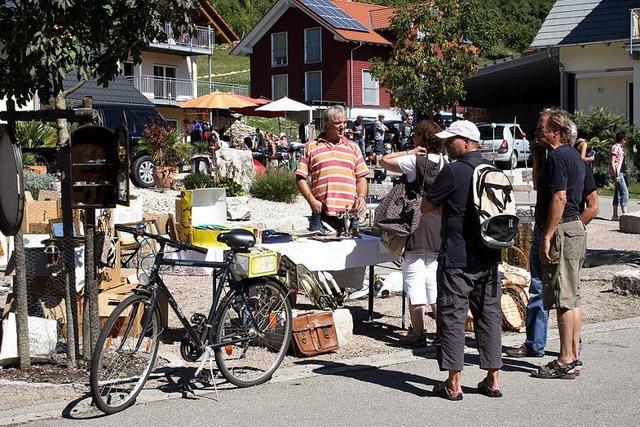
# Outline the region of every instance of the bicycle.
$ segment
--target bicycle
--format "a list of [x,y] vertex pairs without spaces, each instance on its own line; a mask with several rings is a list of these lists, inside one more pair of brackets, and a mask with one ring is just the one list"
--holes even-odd
[[[247,230],[239,229],[218,235],[218,241],[226,244],[230,249],[226,251],[222,262],[172,259],[165,258],[165,246],[181,250],[190,250],[206,255],[207,249],[146,232],[140,229],[117,225],[116,230],[155,240],[160,246],[148,275],[143,273],[139,278],[140,283],[129,296],[116,306],[101,330],[93,354],[90,375],[91,394],[96,405],[107,414],[119,412],[132,405],[148,379],[156,360],[162,327],[157,300],[162,292],[186,331],[186,336],[181,342],[181,355],[186,361],[200,362],[194,376],[199,379],[201,374],[206,374],[205,365],[209,361],[209,371],[213,380],[212,353],[219,370],[228,381],[239,387],[254,386],[268,381],[281,363],[289,347],[292,331],[292,317],[288,291],[274,278],[269,276],[250,278],[244,277],[234,264],[236,253],[247,252],[255,243],[255,236]],[[159,275],[161,266],[199,266],[213,269],[213,300],[208,315],[193,313],[190,323]],[[228,290],[223,297],[224,283],[228,283]]]

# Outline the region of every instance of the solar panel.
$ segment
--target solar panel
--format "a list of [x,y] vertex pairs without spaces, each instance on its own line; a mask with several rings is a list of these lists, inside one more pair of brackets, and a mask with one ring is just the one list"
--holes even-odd
[[318,16],[332,26],[336,28],[359,31],[369,31],[368,28],[363,25],[358,21],[336,6],[329,0],[299,0],[301,3]]

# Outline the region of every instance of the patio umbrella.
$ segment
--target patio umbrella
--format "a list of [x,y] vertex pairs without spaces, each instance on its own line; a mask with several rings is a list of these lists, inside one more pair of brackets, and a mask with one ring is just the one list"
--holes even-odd
[[215,92],[210,93],[179,104],[179,107],[185,109],[210,109],[210,121],[212,121],[212,110],[216,110],[216,129],[219,130],[219,123],[218,116],[219,110],[229,110],[233,108],[253,107],[259,105],[246,99],[247,97],[231,93]]
[[[307,105],[289,98],[286,96],[275,101],[257,108],[254,110],[258,113],[263,112],[281,112],[286,117],[287,112],[293,112],[310,111],[314,109],[313,107]],[[280,123],[278,119],[279,129],[280,127]]]
[[279,112],[256,112],[256,108],[272,102],[270,99],[261,97],[262,98],[253,98],[246,96],[240,95],[236,95],[250,102],[252,102],[257,105],[248,107],[236,108],[232,108],[233,111],[241,114],[245,116],[250,116],[267,117],[269,118],[276,117],[283,114]]
[[259,104],[246,99],[249,98],[231,93],[215,92],[210,93],[179,104],[180,108],[189,109],[225,109],[249,107],[255,106]]

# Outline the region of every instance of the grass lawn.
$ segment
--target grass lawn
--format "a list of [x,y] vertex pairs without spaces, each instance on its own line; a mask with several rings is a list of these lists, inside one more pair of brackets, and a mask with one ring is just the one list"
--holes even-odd
[[[228,54],[232,49],[231,45],[218,45],[214,50],[212,61],[212,73],[216,76],[221,74],[234,73],[229,75],[214,77],[214,81],[218,82],[242,84],[249,84],[249,57],[245,56],[232,56]],[[208,56],[199,56],[197,59],[199,77],[206,78],[208,74]]]
[[[629,186],[629,197],[632,199],[640,199],[640,183],[634,183],[630,185]],[[611,188],[601,188],[603,189],[598,189],[598,193],[599,195],[608,196],[613,196],[613,191],[615,191]]]

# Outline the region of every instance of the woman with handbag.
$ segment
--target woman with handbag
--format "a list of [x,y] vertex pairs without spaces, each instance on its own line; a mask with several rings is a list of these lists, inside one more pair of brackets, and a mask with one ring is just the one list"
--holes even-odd
[[[436,277],[438,252],[440,247],[440,215],[429,214],[422,217],[417,228],[407,240],[403,257],[402,267],[404,286],[410,301],[409,312],[412,326],[409,334],[399,340],[403,344],[413,346],[426,346],[426,332],[424,326],[424,319],[427,303],[431,306],[434,316],[437,309],[436,304],[437,290]],[[428,191],[439,172],[446,162],[442,154],[443,141],[434,135],[442,130],[435,122],[428,120],[421,120],[415,128],[413,138],[414,149],[388,154],[381,159],[380,164],[386,170],[403,173],[408,185],[416,187],[421,195]]]

